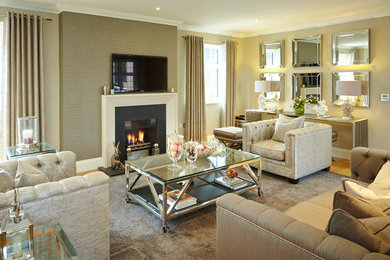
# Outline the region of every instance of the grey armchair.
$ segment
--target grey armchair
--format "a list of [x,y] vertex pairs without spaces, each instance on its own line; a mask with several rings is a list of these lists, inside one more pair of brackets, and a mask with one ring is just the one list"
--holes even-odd
[[303,128],[295,129],[287,132],[284,138],[284,143],[272,140],[275,129],[276,119],[271,119],[243,124],[243,150],[252,153],[262,155],[262,170],[286,177],[293,183],[298,183],[300,178],[323,169],[328,169],[331,165],[331,159],[332,133],[330,125],[308,122],[305,123]]

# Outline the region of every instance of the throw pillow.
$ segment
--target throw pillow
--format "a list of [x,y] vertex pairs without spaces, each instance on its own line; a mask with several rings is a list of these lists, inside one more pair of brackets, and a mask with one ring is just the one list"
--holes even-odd
[[10,174],[4,169],[1,169],[0,167],[0,192],[5,192],[7,191],[15,188],[15,184],[14,180]]
[[388,160],[382,167],[379,171],[373,183],[377,182],[378,181],[382,180],[386,178],[390,178],[390,161]]
[[15,187],[19,188],[20,187],[32,186],[43,183],[48,182],[49,182],[49,180],[45,173],[26,163],[19,161],[18,166],[18,167],[15,179]]
[[372,190],[388,190],[390,193],[390,177],[386,177],[384,178],[380,178],[378,181],[376,177],[374,181],[374,182],[367,186],[369,187],[366,187]]
[[337,191],[334,196],[333,205],[333,210],[337,209],[341,209],[347,212],[356,218],[365,218],[383,216],[390,215],[390,200],[364,200],[357,197],[351,195],[343,191]]
[[[357,219],[345,211],[340,209],[333,210],[333,212],[328,223],[326,230],[330,235],[334,235],[339,236],[354,242],[364,247],[371,252],[377,252],[385,254],[390,254],[390,246],[389,242],[390,236],[390,216],[380,217],[367,221],[361,221]],[[371,222],[380,222],[374,227],[367,226]],[[379,228],[379,224],[381,224]]]
[[284,138],[287,132],[298,128],[296,122],[285,123],[279,120],[278,119],[275,125],[275,131],[272,137],[272,141],[273,140],[284,143]]
[[386,199],[390,198],[390,191],[382,190],[376,190],[368,189],[370,188],[364,186],[360,183],[356,181],[349,179],[343,178],[342,181],[344,191],[352,195],[359,197],[363,199],[373,200],[378,199]]
[[294,118],[289,117],[282,114],[279,114],[279,119],[284,122],[286,123],[293,122],[297,123],[297,128],[303,128],[304,126],[305,120],[305,116],[302,116]]
[[343,178],[342,180],[343,190],[348,193],[355,196],[365,199],[378,199],[377,195],[371,190],[364,186],[354,180]]

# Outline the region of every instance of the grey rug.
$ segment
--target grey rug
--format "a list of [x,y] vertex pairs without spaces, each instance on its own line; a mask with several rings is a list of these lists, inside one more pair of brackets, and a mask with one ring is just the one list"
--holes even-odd
[[[110,231],[111,259],[215,259],[216,239],[216,217],[215,206],[210,206],[200,210],[169,221],[170,232],[165,234],[162,230],[161,220],[138,204],[129,204],[125,202],[125,175],[110,177]],[[286,179],[270,174],[263,173],[262,182],[264,196],[257,197],[257,190],[246,192],[242,196],[282,211],[300,202],[340,185],[343,176],[328,172],[321,171],[301,179],[299,184],[290,184]]]

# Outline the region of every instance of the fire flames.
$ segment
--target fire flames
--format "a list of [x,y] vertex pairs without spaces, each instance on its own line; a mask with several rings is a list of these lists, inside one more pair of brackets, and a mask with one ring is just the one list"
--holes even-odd
[[137,138],[135,133],[128,133],[127,136],[128,143],[129,145],[138,144],[144,143],[144,132],[141,130],[139,130],[138,133]]

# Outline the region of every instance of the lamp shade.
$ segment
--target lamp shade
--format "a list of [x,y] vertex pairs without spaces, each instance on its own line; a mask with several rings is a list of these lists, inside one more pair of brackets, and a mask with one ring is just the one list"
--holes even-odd
[[266,92],[270,92],[271,90],[271,81],[255,81],[255,92],[257,93]]
[[338,80],[340,81],[336,81],[336,95],[354,96],[358,96],[362,95],[362,86],[361,81],[354,80],[352,81],[342,81]]

